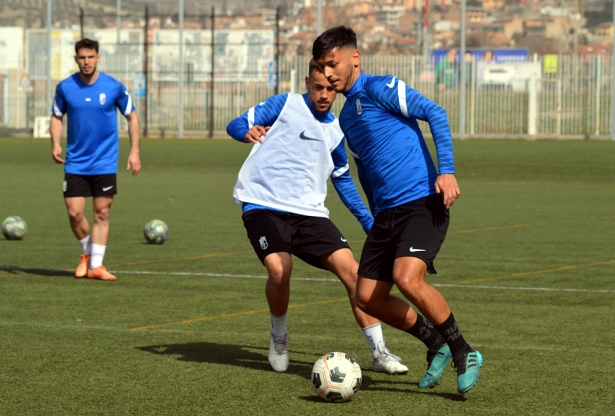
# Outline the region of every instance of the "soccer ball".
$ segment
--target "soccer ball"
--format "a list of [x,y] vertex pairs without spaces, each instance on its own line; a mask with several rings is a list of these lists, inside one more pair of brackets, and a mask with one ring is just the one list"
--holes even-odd
[[6,239],[11,240],[18,240],[22,239],[25,234],[27,230],[27,224],[21,217],[13,215],[8,217],[3,221],[2,226],[2,233]]
[[169,235],[169,231],[167,226],[162,220],[155,219],[148,222],[145,226],[143,232],[144,236],[146,240],[149,244],[163,244],[167,239]]
[[341,352],[331,352],[319,358],[315,363],[312,369],[311,380],[314,388],[319,396],[323,399],[330,402],[345,402],[350,400],[358,391],[361,385],[362,379],[362,374],[359,364],[348,354]]

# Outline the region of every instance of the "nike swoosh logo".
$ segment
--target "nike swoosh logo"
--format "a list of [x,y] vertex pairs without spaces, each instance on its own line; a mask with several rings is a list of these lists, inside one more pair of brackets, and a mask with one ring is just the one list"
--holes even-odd
[[344,242],[348,242],[346,241],[348,240],[343,237],[341,237],[341,241]]
[[305,136],[305,131],[302,131],[299,136],[302,140],[315,141],[322,141],[322,140]]
[[412,247],[410,247],[409,251],[412,252],[423,252],[427,250],[421,249],[416,249]]
[[392,79],[390,83],[384,84],[388,87],[392,89],[395,84],[395,78],[397,77],[392,77]]
[[102,191],[105,192],[113,188],[113,186],[109,186],[108,187],[104,187],[103,186]]

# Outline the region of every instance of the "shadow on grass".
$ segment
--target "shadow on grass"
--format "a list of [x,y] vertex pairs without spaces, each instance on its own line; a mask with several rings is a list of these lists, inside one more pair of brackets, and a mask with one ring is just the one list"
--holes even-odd
[[[174,355],[181,361],[231,365],[263,371],[272,371],[266,353],[250,351],[255,349],[260,350],[264,350],[264,348],[243,345],[221,344],[206,342],[194,342],[192,343],[157,345],[141,347],[137,347],[139,350],[159,355]],[[292,360],[287,373],[295,374],[310,379],[311,369],[313,364],[307,364],[299,361]]]
[[[230,365],[262,371],[272,372],[267,356],[268,348],[257,347],[244,345],[222,344],[207,342],[193,342],[181,344],[168,344],[137,347],[139,350],[157,355],[176,356],[178,360],[192,362]],[[425,390],[416,390],[408,387],[418,386],[418,382],[409,382],[407,376],[392,376],[380,375],[376,380],[365,373],[373,372],[369,369],[363,371],[361,389],[368,389],[373,391],[394,392],[409,394],[422,394],[438,396],[448,400],[465,402],[465,397],[457,393],[439,392],[435,389]],[[297,375],[307,380],[311,380],[312,361],[307,362],[291,359],[289,369],[284,373]],[[321,402],[322,400],[315,396],[305,396],[300,399],[307,401]],[[387,378],[386,380],[380,379],[381,376]],[[294,351],[290,350],[291,358]]]
[[40,268],[27,268],[15,266],[6,266],[0,265],[0,271],[4,271],[13,274],[30,274],[42,276],[65,277],[74,277],[74,271],[58,269]]

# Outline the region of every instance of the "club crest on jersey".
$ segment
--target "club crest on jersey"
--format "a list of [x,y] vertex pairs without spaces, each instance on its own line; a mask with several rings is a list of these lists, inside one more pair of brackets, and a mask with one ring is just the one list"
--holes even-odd
[[263,236],[259,238],[259,242],[262,249],[262,250],[266,250],[268,248],[268,244],[267,240],[265,236]]
[[106,95],[105,93],[101,93],[99,96],[99,103],[100,105],[104,105],[106,102]]
[[358,99],[356,100],[357,114],[360,115],[362,114],[362,110],[361,106],[360,99]]

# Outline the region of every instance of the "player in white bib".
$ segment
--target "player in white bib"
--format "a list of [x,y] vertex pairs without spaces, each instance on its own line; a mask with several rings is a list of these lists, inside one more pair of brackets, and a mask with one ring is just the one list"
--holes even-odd
[[307,93],[302,95],[289,93],[272,96],[230,122],[226,129],[229,135],[240,142],[253,143],[254,147],[240,170],[233,194],[234,200],[242,206],[244,225],[255,252],[267,270],[266,296],[269,305],[271,322],[269,361],[274,371],[285,372],[289,366],[287,316],[293,255],[316,267],[328,270],[335,274],[345,286],[355,319],[362,329],[373,356],[372,370],[392,374],[405,374],[409,370],[386,347],[380,322],[360,310],[356,303],[357,263],[345,238],[329,218],[329,213],[324,204],[327,192],[327,179],[331,178],[335,188],[344,203],[359,221],[366,233],[372,227],[373,219],[362,200],[350,175],[344,143],[344,136],[334,115],[329,111],[336,94],[315,62],[311,62],[306,83]]

